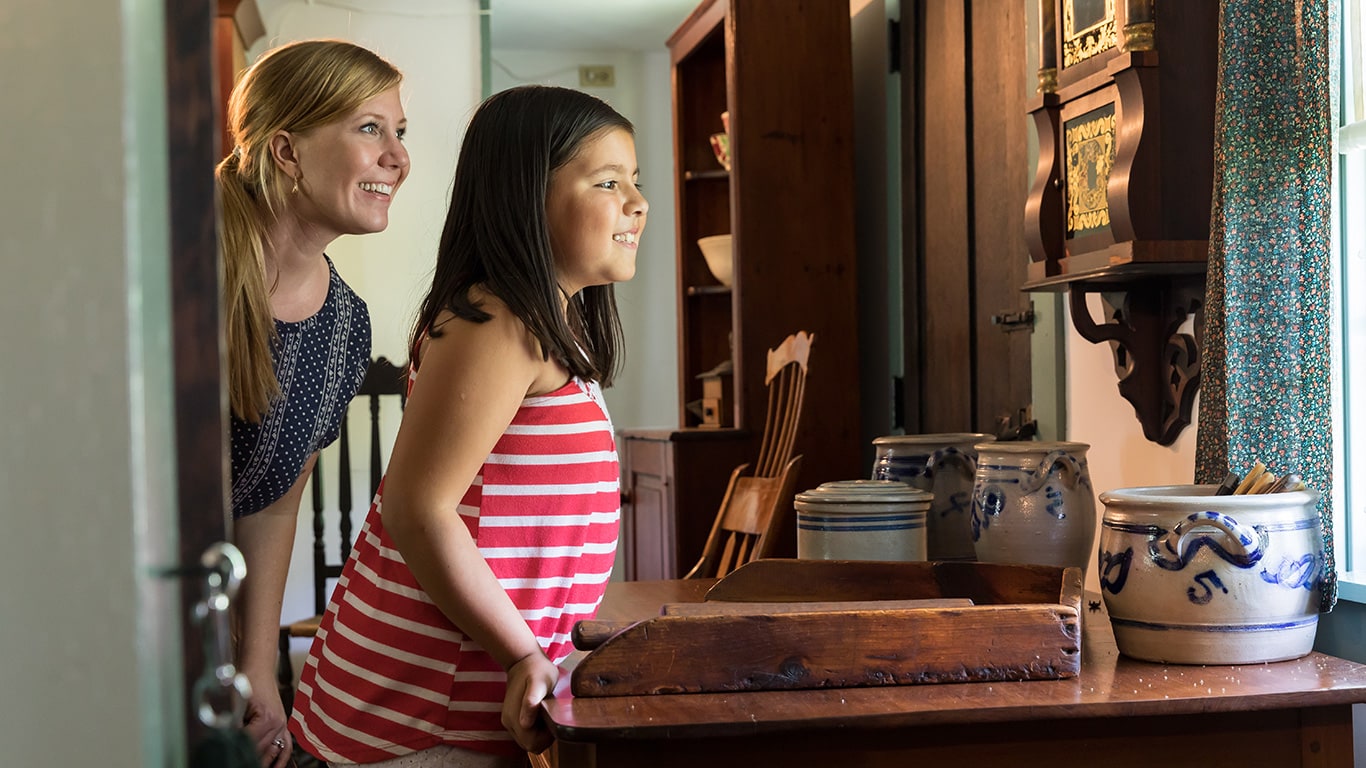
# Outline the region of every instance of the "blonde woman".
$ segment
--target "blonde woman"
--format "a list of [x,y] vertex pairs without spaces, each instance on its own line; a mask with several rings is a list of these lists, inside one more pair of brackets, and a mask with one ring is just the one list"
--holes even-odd
[[263,55],[241,78],[229,100],[229,125],[235,146],[215,170],[223,208],[222,257],[225,267],[224,300],[227,326],[234,534],[248,567],[237,616],[237,662],[253,687],[243,723],[264,767],[287,766],[292,750],[284,709],[275,684],[276,648],[282,600],[303,489],[319,450],[336,439],[344,410],[359,387],[370,358],[371,332],[367,306],[340,278],[324,251],[340,235],[380,232],[387,227],[390,202],[407,175],[410,160],[402,142],[407,124],[399,97],[400,71],[372,52],[344,41],[308,40],[282,46]]

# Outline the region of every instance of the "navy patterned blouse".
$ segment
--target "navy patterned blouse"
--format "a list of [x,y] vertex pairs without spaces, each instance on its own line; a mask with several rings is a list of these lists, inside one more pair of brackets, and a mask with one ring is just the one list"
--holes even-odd
[[326,301],[315,315],[299,322],[274,321],[279,338],[273,362],[282,395],[257,424],[231,417],[232,510],[234,519],[258,512],[281,498],[297,481],[309,456],[336,440],[345,410],[362,383],[371,356],[371,322],[365,303],[345,284],[328,258],[330,281]]

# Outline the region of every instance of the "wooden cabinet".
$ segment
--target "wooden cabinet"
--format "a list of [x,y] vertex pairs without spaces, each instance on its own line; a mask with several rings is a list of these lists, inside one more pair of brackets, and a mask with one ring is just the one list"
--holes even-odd
[[[839,452],[857,453],[857,351],[850,29],[847,0],[706,0],[669,40],[673,73],[680,370],[680,425],[696,426],[701,420],[686,404],[703,399],[702,375],[728,360],[733,363],[733,401],[721,424],[747,431],[755,442],[762,431],[767,393],[764,379],[767,351],[797,329],[815,333],[803,444],[836,462],[832,469],[849,467]],[[711,274],[696,240],[725,232],[733,235],[733,287],[723,287]],[[731,171],[722,170],[711,148],[710,136],[722,131],[722,112],[729,112]]]
[[[704,0],[670,39],[673,84],[680,376],[679,429],[649,434],[625,433],[622,448],[636,464],[641,442],[666,441],[673,482],[644,470],[623,482],[631,492],[624,513],[636,541],[622,541],[629,572],[645,573],[644,552],[673,552],[673,570],[689,568],[700,554],[733,467],[756,458],[767,410],[766,362],[768,350],[799,329],[814,334],[804,415],[795,451],[805,456],[798,491],[831,480],[864,477],[860,456],[852,126],[852,78],[848,0]],[[719,427],[701,427],[702,375],[729,361],[732,402],[723,404]],[[723,286],[710,272],[696,240],[731,233],[734,258],[732,287]],[[729,112],[731,170],[724,170],[713,153],[709,137],[722,131],[722,112]],[[672,509],[674,542],[641,539],[662,524]],[[795,536],[789,531],[788,553],[795,553]],[[663,503],[636,501],[659,494]]]
[[625,580],[658,580],[678,577],[675,527],[676,511],[671,490],[674,484],[673,453],[667,432],[660,434],[638,432],[623,434],[620,447],[623,507],[630,509],[630,515],[623,514],[619,542],[620,559]]
[[[625,580],[649,580],[679,578],[687,572],[701,555],[731,471],[738,464],[747,460],[736,452],[745,442],[737,439],[732,430],[672,429],[622,430],[619,439],[623,501],[622,522],[618,551]],[[710,505],[701,501],[715,499]]]

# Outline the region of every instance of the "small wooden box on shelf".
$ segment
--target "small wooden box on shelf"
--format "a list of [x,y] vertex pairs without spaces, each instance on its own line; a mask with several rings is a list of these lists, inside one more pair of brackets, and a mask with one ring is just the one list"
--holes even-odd
[[[854,217],[852,65],[848,0],[704,0],[669,39],[672,69],[677,236],[679,379],[679,429],[623,431],[622,451],[655,450],[658,439],[670,441],[670,470],[705,479],[701,484],[662,481],[674,519],[675,546],[639,541],[642,551],[673,551],[678,576],[696,559],[721,502],[731,468],[756,458],[768,401],[765,380],[767,351],[798,330],[810,331],[816,339],[807,382],[807,407],[795,451],[804,455],[798,491],[828,480],[862,477],[860,437]],[[702,237],[732,234],[733,270],[730,288],[716,280],[696,242]],[[687,407],[708,398],[703,374],[730,360],[729,390],[712,425]],[[723,112],[729,112],[730,171],[720,167],[710,137],[722,130]],[[624,476],[624,521],[633,514],[631,478]],[[657,568],[628,552],[637,573],[655,573]],[[795,533],[787,530],[779,552],[795,554]],[[697,548],[683,548],[682,541],[698,541]],[[693,471],[706,463],[707,473]]]
[[731,378],[727,372],[701,374],[703,388],[702,407],[702,427],[722,427],[725,422],[726,412],[733,401],[733,393],[731,385]]

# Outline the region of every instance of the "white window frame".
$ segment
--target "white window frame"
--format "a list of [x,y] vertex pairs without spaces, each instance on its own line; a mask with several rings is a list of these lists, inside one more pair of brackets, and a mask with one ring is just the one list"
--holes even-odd
[[1334,145],[1337,163],[1334,175],[1332,241],[1335,251],[1334,294],[1338,297],[1334,319],[1333,341],[1335,374],[1333,388],[1335,444],[1333,508],[1341,598],[1366,604],[1366,98],[1362,97],[1366,82],[1362,45],[1366,40],[1366,0],[1341,0],[1340,32],[1336,41],[1336,114],[1338,121]]

